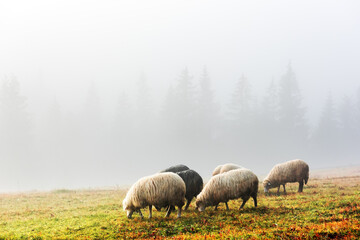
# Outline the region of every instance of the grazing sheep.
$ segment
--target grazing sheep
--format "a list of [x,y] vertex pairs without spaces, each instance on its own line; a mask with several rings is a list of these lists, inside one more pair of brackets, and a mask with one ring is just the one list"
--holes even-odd
[[225,173],[217,175],[211,178],[202,191],[197,197],[196,202],[196,206],[200,212],[204,211],[207,206],[217,206],[221,202],[227,202],[230,200],[235,199],[242,198],[243,202],[240,208],[241,210],[245,204],[250,197],[253,197],[255,208],[257,205],[258,179],[256,175],[251,171],[247,169],[236,169]]
[[[170,206],[178,206],[178,213],[177,217],[181,217],[181,209],[185,202],[186,187],[184,182],[180,176],[174,173],[159,173],[139,179],[129,190],[126,195],[125,199],[123,201],[123,209],[127,211],[127,217],[131,219],[133,212],[138,212],[143,219],[143,216],[140,209],[149,206],[149,218],[153,217],[152,216],[152,205],[161,207]],[[169,216],[172,210],[173,209],[169,208],[165,217]]]
[[[203,180],[199,174],[195,171],[190,169],[188,170],[182,171],[175,173],[177,174],[182,178],[185,183],[186,187],[186,192],[185,197],[187,200],[184,210],[187,210],[190,204],[192,199],[198,195],[201,191],[203,187]],[[162,207],[156,206],[155,206],[158,211],[160,211]]]
[[168,168],[161,171],[159,171],[163,173],[166,172],[172,172],[174,173],[182,171],[188,170],[190,169],[186,166],[182,164],[177,165],[173,166],[172,166]]
[[[224,173],[224,172],[228,172],[228,171],[241,168],[244,168],[240,166],[232,163],[228,163],[226,164],[217,166],[214,170],[212,174],[212,176],[213,176]],[[225,202],[226,208],[229,209],[227,202]],[[217,210],[218,206],[217,204],[215,207],[215,210]]]
[[302,192],[304,183],[307,184],[309,176],[309,166],[303,160],[298,159],[292,160],[287,162],[275,165],[270,172],[263,182],[264,189],[265,193],[269,192],[269,189],[273,188],[278,187],[278,192],[279,194],[281,184],[282,185],[286,194],[285,184],[289,182],[298,182],[299,184],[298,192]]
[[184,210],[187,210],[192,199],[198,195],[201,191],[203,187],[203,180],[199,174],[196,171],[192,170],[184,170],[186,171],[177,172],[178,175],[182,178],[185,183],[186,187],[186,192],[185,197],[187,200]]

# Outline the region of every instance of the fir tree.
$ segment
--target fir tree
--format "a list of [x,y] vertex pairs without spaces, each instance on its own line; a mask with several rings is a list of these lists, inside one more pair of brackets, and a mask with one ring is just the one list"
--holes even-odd
[[288,149],[288,156],[298,156],[305,152],[305,150],[308,138],[308,127],[305,118],[305,109],[302,105],[302,98],[301,94],[295,74],[290,64],[289,64],[286,72],[280,80],[279,85],[279,133],[278,137],[280,137],[281,144]]
[[29,116],[26,110],[27,105],[26,102],[26,98],[20,94],[20,84],[14,76],[10,78],[5,78],[2,84],[2,86],[0,93],[0,150],[3,154],[18,155],[18,153],[25,152],[29,150],[30,138],[30,123]]

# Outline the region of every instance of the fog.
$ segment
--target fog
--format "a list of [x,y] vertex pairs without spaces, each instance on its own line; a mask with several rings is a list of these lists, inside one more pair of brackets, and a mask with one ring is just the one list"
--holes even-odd
[[216,165],[232,162],[251,169],[260,176],[265,175],[274,164],[297,158],[303,159],[314,169],[359,165],[360,119],[360,18],[358,1],[153,1],[78,1],[19,1],[0,1],[0,192],[123,186],[128,186],[142,176],[149,175],[175,164],[185,164],[199,172],[204,179],[209,179]]

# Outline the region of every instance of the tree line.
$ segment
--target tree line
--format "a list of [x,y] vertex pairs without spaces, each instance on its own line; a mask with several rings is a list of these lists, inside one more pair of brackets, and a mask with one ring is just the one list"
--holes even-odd
[[[169,160],[176,162],[191,162],[196,166],[200,167],[207,163],[224,162],[237,162],[256,169],[268,168],[273,165],[272,160],[284,161],[296,158],[306,158],[309,162],[319,166],[325,162],[334,166],[354,162],[360,151],[356,143],[360,143],[360,88],[354,93],[354,97],[345,96],[336,104],[330,92],[323,106],[320,116],[315,127],[311,127],[306,117],[306,108],[293,68],[289,65],[284,73],[278,81],[270,81],[264,96],[258,97],[253,94],[250,81],[243,75],[236,82],[228,105],[221,108],[217,102],[208,71],[204,68],[199,81],[195,81],[187,69],[182,70],[175,83],[169,87],[165,98],[159,110],[155,111],[152,101],[152,95],[146,78],[142,75],[137,84],[138,89],[136,102],[132,103],[126,93],[121,93],[112,119],[108,120],[103,117],[102,110],[96,87],[91,84],[82,111],[75,114],[66,114],[56,99],[49,103],[46,115],[36,124],[30,120],[26,97],[22,95],[19,81],[14,77],[3,78],[0,90],[0,155],[2,165],[13,164],[14,168],[31,156],[36,156],[30,159],[40,159],[39,165],[62,170],[81,168],[86,163],[86,168],[106,171],[117,166],[136,167],[136,159],[155,159],[166,166]],[[153,163],[144,161],[143,166],[151,167]]]

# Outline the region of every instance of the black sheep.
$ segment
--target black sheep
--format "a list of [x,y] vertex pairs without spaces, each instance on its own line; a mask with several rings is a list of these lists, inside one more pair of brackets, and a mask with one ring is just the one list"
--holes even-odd
[[186,166],[182,164],[180,164],[178,165],[172,166],[164,170],[160,171],[161,172],[171,172],[176,173],[182,171],[190,169]]
[[186,192],[185,197],[187,200],[186,206],[185,206],[184,210],[187,210],[192,199],[198,195],[201,191],[203,187],[203,180],[199,174],[196,171],[188,169],[188,170],[177,172],[176,173],[182,178],[185,183],[186,187]]

